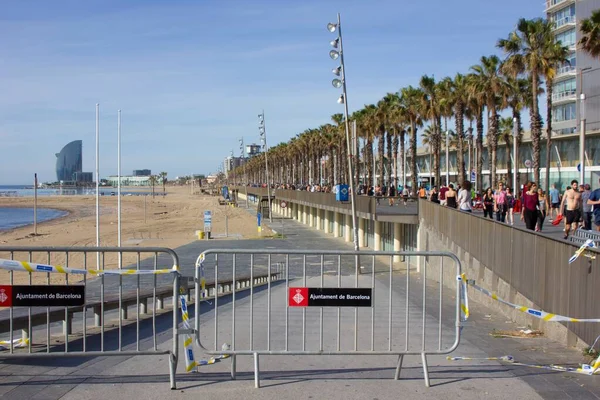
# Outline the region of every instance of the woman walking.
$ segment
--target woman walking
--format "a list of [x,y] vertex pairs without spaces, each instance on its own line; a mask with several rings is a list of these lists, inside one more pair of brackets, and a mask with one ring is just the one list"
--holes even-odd
[[453,208],[456,209],[457,207],[457,200],[456,198],[457,194],[454,188],[453,184],[450,184],[446,193],[446,197],[447,207]]
[[537,220],[537,224],[536,231],[541,232],[543,225],[545,219],[547,215],[547,212],[550,208],[549,199],[540,187],[537,192],[538,194],[538,203],[539,201],[537,216],[538,216]]
[[471,182],[465,181],[461,189],[458,194],[458,200],[459,210],[462,211],[472,213],[471,192]]
[[514,212],[515,198],[510,188],[507,187],[506,192],[506,200],[508,209],[507,216],[507,223],[510,223],[510,225],[514,225]]
[[539,200],[537,190],[537,185],[533,182],[528,182],[525,188],[526,190],[523,195],[523,206],[520,219],[525,221],[526,228],[530,230],[536,230],[537,216],[538,218],[537,212],[539,205]]
[[493,220],[494,202],[494,197],[491,188],[488,188],[483,198],[484,212],[484,218],[488,217]]

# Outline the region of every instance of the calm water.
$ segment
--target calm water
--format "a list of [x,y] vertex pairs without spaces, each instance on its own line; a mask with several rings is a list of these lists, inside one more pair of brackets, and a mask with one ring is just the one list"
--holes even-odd
[[[0,207],[0,231],[6,230],[28,225],[33,224],[34,215],[33,208],[22,208]],[[65,211],[45,208],[38,208],[37,213],[37,218],[38,222],[42,222],[61,217],[67,214]]]
[[[0,185],[0,197],[34,197],[34,190],[32,185]],[[41,196],[70,195],[95,195],[95,188],[59,189],[54,188],[50,189],[38,189],[37,194]],[[142,187],[134,191],[130,190],[121,190],[122,195],[126,196],[133,195],[142,195],[151,194],[151,188]],[[117,192],[117,188],[107,187],[104,188],[100,187],[100,194],[105,196],[116,195]],[[162,195],[162,189],[157,186],[155,190],[155,195]]]

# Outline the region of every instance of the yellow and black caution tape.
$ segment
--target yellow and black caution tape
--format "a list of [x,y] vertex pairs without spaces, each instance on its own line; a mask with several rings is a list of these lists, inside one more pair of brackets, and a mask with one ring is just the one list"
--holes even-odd
[[[198,362],[196,362],[193,351],[193,337],[189,334],[185,334],[184,339],[184,349],[186,365],[186,372],[191,372],[199,366]],[[180,290],[180,301],[182,313],[182,324],[185,330],[189,330],[191,329],[189,321],[189,316],[185,294],[182,287]]]
[[544,365],[523,363],[515,361],[514,357],[509,355],[505,355],[507,356],[476,358],[455,356],[455,357],[448,356],[447,360],[453,361],[476,360],[493,360],[511,363],[511,364],[516,365],[561,372],[577,373],[587,375],[592,375],[600,373],[600,356],[591,364],[583,364],[578,368],[561,366],[552,364],[550,365]]
[[170,269],[145,270],[125,269],[103,270],[67,268],[59,265],[51,265],[4,259],[0,259],[0,269],[13,271],[28,272],[56,273],[67,274],[74,274],[98,276],[103,275],[155,275],[160,274],[179,273],[179,268],[175,265]]
[[[21,338],[19,339],[13,339],[12,343],[12,347],[15,348],[21,348],[27,346],[29,343],[29,338]],[[11,345],[11,341],[0,341],[0,350],[5,350],[9,349]]]
[[574,318],[555,314],[511,303],[501,298],[495,293],[481,287],[476,284],[474,280],[468,280],[464,277],[463,279],[469,286],[499,302],[527,314],[545,321],[558,322],[593,322],[597,323],[600,322],[600,318],[582,319]]
[[460,274],[462,275],[457,276],[457,280],[461,286],[460,287],[460,303],[461,317],[461,321],[464,322],[468,319],[470,314],[469,309],[468,301],[467,286],[467,281],[466,277],[464,273]]

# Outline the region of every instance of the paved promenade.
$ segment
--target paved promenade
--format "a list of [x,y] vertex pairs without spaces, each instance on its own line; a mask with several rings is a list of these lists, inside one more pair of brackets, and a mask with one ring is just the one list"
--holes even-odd
[[[109,357],[15,361],[0,361],[0,396],[12,399],[132,399],[196,398],[219,399],[388,399],[395,398],[482,399],[596,399],[600,397],[600,378],[556,372],[479,360],[456,362],[447,361],[443,356],[429,356],[431,389],[424,386],[420,356],[405,357],[401,380],[393,381],[396,360],[394,356],[261,356],[262,389],[254,389],[252,357],[237,358],[237,381],[230,380],[228,360],[202,368],[200,374],[185,374],[183,354],[180,350],[178,389],[171,392],[168,381],[168,364],[165,356],[135,357]],[[513,355],[517,360],[525,363],[571,365],[584,361],[579,351],[563,347],[545,338],[529,339],[495,338],[489,335],[493,329],[508,330],[520,328],[495,311],[471,302],[472,315],[463,331],[462,342],[454,355],[479,358],[491,356]],[[349,244],[291,220],[274,218],[273,227],[286,235],[287,239],[199,241],[177,249],[185,274],[191,274],[196,257],[207,248],[256,248],[316,250],[325,249],[350,250]],[[158,318],[158,329],[166,333],[159,335],[159,348],[170,349],[169,315]],[[452,300],[450,290],[444,290],[445,309],[442,323],[446,328],[452,325],[451,314]],[[412,290],[410,313],[419,311],[418,290]],[[393,287],[394,301],[402,301],[405,294],[402,288]],[[248,299],[239,300],[240,316],[247,315]],[[266,292],[254,294],[255,307],[265,302]],[[202,317],[203,330],[211,326],[212,318],[210,312]],[[272,296],[285,296],[285,286],[274,286]],[[387,326],[377,325],[377,334],[386,335]],[[429,314],[427,324],[437,324],[435,316]],[[231,309],[224,308],[222,316],[226,319]],[[196,348],[196,358],[203,358],[203,354]],[[415,288],[422,284],[415,278]],[[377,285],[386,285],[378,280]]]

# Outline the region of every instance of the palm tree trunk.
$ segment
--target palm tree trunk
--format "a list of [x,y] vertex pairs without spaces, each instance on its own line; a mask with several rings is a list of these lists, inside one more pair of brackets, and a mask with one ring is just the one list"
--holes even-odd
[[[406,169],[405,171],[406,165],[405,155],[406,157],[405,148],[405,139],[406,131],[402,129],[400,139],[400,152],[402,169],[403,177],[404,178],[406,174]],[[404,184],[404,179],[403,181],[403,186]]]
[[398,131],[396,130],[394,134],[393,141],[393,152],[394,174],[394,188],[397,189],[398,185],[398,148],[399,144]]
[[481,193],[483,192],[482,183],[483,154],[483,111],[481,108],[476,116],[476,127],[477,131],[476,144],[477,153],[476,166],[476,178],[477,190]]
[[464,106],[462,102],[457,102],[455,109],[456,109],[455,122],[456,133],[458,138],[457,160],[458,178],[458,182],[461,187],[464,185],[465,178],[464,147],[464,123],[463,119],[464,111]]
[[546,193],[549,193],[550,187],[550,170],[552,155],[551,149],[552,141],[552,108],[553,80],[549,78],[546,78],[547,107],[546,114],[547,114],[546,123],[547,130],[546,153],[546,160],[545,183],[545,189]]
[[379,186],[383,186],[384,182],[384,167],[385,145],[385,128],[382,123],[379,127],[378,150],[378,155],[379,159],[378,161],[379,177],[377,180]]
[[366,153],[367,171],[368,179],[367,186],[371,185],[373,181],[373,164],[372,159],[373,155],[372,144],[371,139],[367,139],[366,148],[365,146]]
[[389,131],[386,136],[386,140],[387,160],[387,179],[386,184],[388,188],[392,185],[392,162],[393,164],[392,157],[392,135]]
[[441,154],[441,118],[437,117],[434,120],[433,148],[434,152],[434,162],[435,184],[438,185],[441,181],[441,173],[440,169],[441,159],[440,160]]
[[497,133],[498,129],[498,115],[494,107],[491,112],[490,126],[488,130],[488,142],[490,150],[489,154],[490,164],[490,186],[495,188],[497,185],[497,175],[496,171],[497,167],[497,149],[498,137]]
[[412,172],[411,177],[411,188],[414,194],[416,195],[418,187],[417,166],[417,132],[415,120],[411,120],[411,134],[410,141],[411,163],[411,168]]
[[532,144],[533,152],[533,166],[534,180],[539,186],[540,174],[540,155],[541,119],[539,113],[538,99],[537,95],[538,87],[538,74],[536,69],[531,73],[533,96],[532,100],[531,119]]

